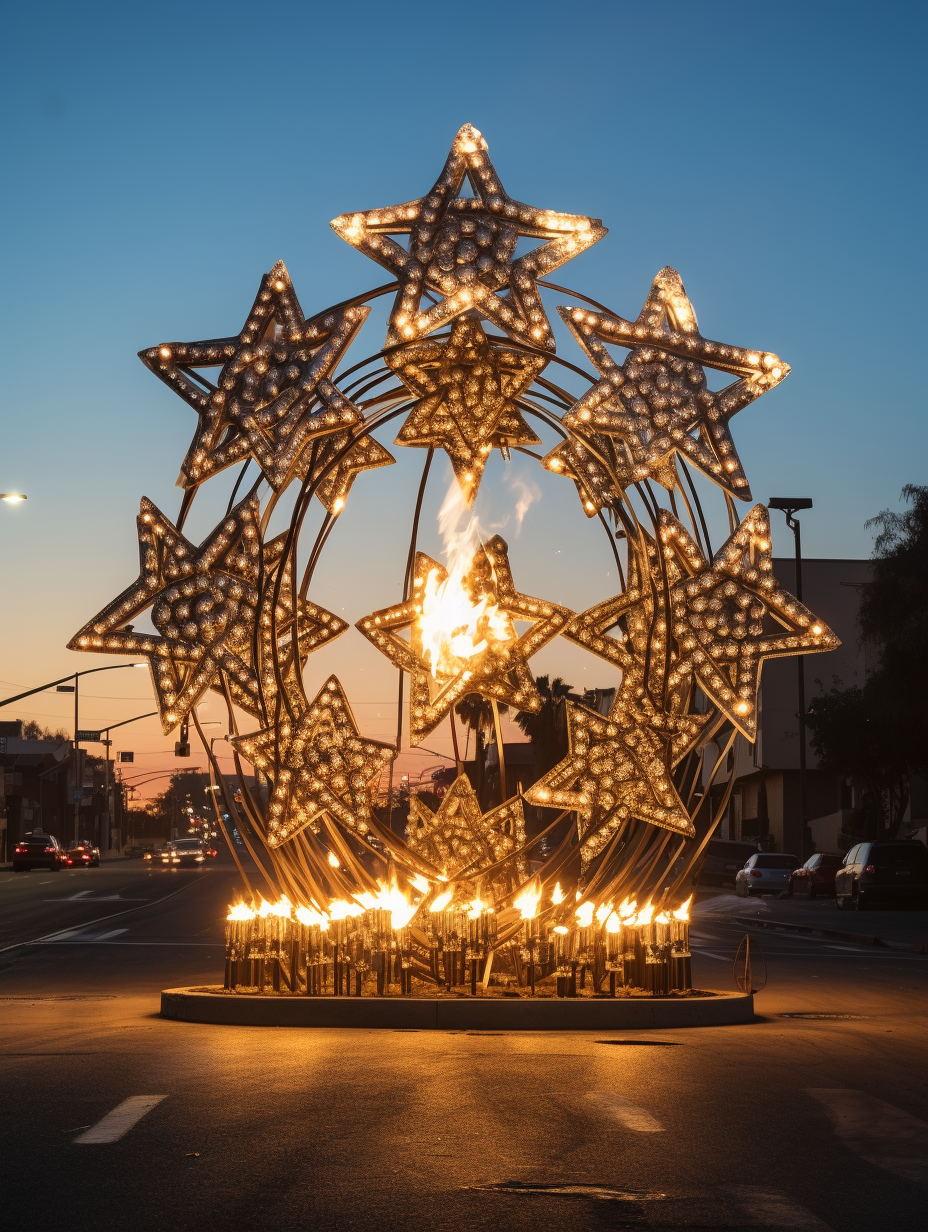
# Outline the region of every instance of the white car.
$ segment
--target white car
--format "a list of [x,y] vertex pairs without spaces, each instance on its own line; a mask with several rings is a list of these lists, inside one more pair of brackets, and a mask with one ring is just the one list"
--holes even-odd
[[749,897],[753,895],[778,894],[789,890],[791,871],[801,866],[801,862],[795,855],[774,853],[759,853],[750,857],[744,866],[737,874],[735,880],[735,891],[738,896]]

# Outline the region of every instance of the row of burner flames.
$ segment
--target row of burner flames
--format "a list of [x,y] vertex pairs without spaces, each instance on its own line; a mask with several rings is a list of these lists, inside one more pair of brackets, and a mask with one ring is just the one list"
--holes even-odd
[[[227,920],[224,990],[242,993],[317,996],[414,996],[413,980],[460,994],[485,995],[494,965],[508,995],[537,995],[539,983],[555,977],[541,995],[564,997],[679,993],[692,989],[688,921],[671,919],[615,928],[550,926],[536,919],[524,920],[514,935],[499,941],[496,916],[489,911],[474,919],[429,919],[425,931],[409,926],[392,928],[390,911],[375,909],[357,917],[311,925],[279,915]],[[462,912],[435,912],[435,916],[461,917]],[[417,995],[430,995],[422,987]]]

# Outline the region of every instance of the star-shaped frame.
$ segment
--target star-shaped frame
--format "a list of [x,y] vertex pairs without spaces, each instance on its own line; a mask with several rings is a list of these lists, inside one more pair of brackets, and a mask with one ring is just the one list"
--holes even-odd
[[623,823],[634,818],[691,838],[696,832],[679,796],[661,754],[661,746],[655,735],[639,724],[632,712],[623,703],[614,704],[609,716],[603,716],[585,706],[568,701],[568,755],[523,794],[529,804],[577,811],[582,868],[599,855]]
[[709,563],[686,529],[666,511],[661,516],[660,535],[665,552],[674,554],[684,575],[671,589],[672,632],[679,653],[669,679],[672,687],[692,676],[728,719],[752,742],[757,736],[757,698],[764,659],[833,650],[841,644],[834,632],[797,599],[779,586],[773,574],[769,518],[764,505],[755,505]]
[[[357,475],[364,471],[395,464],[395,458],[370,435],[361,436],[356,429],[348,429],[323,437],[303,451],[294,473],[294,478],[301,481],[309,476],[310,482],[320,481],[315,494],[328,512],[334,515],[339,514],[345,506],[351,488]],[[348,445],[352,445],[327,473],[323,475],[327,467]]]
[[305,704],[295,723],[284,713],[278,726],[231,739],[234,746],[257,769],[266,774],[272,785],[268,814],[267,843],[276,848],[308,827],[316,829],[316,820],[323,812],[356,834],[366,835],[371,821],[371,791],[396,751],[391,745],[362,737],[338,677],[330,676],[311,703]]
[[[613,508],[621,497],[612,475],[602,459],[609,458],[615,468],[620,468],[624,462],[620,452],[614,449],[611,438],[589,433],[584,441],[572,434],[548,453],[542,460],[542,465],[547,471],[573,479],[585,513],[588,518],[596,517],[604,508]],[[620,479],[619,487],[627,486]]]
[[[198,411],[199,424],[181,469],[178,485],[190,489],[234,463],[253,456],[276,492],[288,483],[305,447],[315,438],[363,423],[362,414],[328,379],[371,310],[364,306],[327,310],[306,321],[283,262],[279,261],[263,279],[251,311],[239,335],[189,343],[166,343],[138,352],[146,366]],[[202,369],[221,368],[215,386],[202,375]]]
[[[248,660],[259,598],[258,587],[261,552],[258,499],[251,496],[236,506],[198,548],[191,544],[152,503],[143,497],[137,522],[140,559],[140,578],[82,627],[68,644],[69,649],[114,654],[146,655],[149,660],[164,733],[172,731],[223,671],[243,705],[257,713],[260,702],[257,681]],[[128,622],[150,607],[159,637],[135,632]]]
[[394,443],[405,446],[442,447],[448,456],[468,508],[473,504],[488,458],[495,446],[507,450],[510,446],[541,443],[517,409],[516,402],[545,367],[547,359],[489,339],[479,321],[471,313],[455,322],[448,339],[435,338],[409,344],[387,356],[387,362],[419,401],[405,421]]
[[[435,813],[415,794],[410,797],[406,842],[410,849],[426,859],[449,879],[453,879],[463,868],[470,868],[469,876],[478,877],[481,870],[501,861],[508,855],[523,848],[526,840],[522,800],[516,796],[484,814],[466,774],[460,774],[447,791]],[[514,856],[511,867],[523,881],[526,870],[524,854]]]
[[[602,377],[563,417],[565,426],[581,432],[616,436],[628,458],[620,471],[624,485],[652,477],[670,490],[677,484],[672,454],[678,452],[730,494],[750,501],[750,489],[729,429],[731,417],[786,377],[791,369],[773,353],[734,347],[703,339],[679,274],[668,266],[657,275],[637,321],[583,308],[558,307],[558,311]],[[708,367],[736,375],[739,379],[718,393],[708,389],[704,368]],[[630,350],[625,362],[619,366],[606,349],[607,342]]]
[[[394,206],[342,215],[330,223],[338,235],[395,274],[401,286],[390,317],[387,345],[420,339],[464,312],[475,308],[515,340],[554,351],[554,339],[535,283],[607,234],[599,220],[532,207],[507,197],[488,156],[486,140],[468,123],[459,130],[439,179],[425,197]],[[528,254],[515,259],[515,248],[521,235],[547,241]],[[466,175],[475,196],[458,196]],[[424,308],[421,299],[430,293],[440,295],[438,302]],[[409,251],[390,236],[409,234]],[[508,296],[498,293],[508,287]]]
[[[397,666],[410,675],[410,743],[417,746],[441,721],[465,694],[474,692],[522,710],[536,712],[542,704],[527,659],[559,633],[573,614],[561,605],[522,594],[515,589],[508,558],[508,545],[497,535],[476,551],[466,582],[474,607],[485,598],[489,601],[477,630],[484,648],[466,659],[450,653],[433,666],[423,639],[420,618],[430,581],[439,588],[449,579],[446,569],[423,552],[416,554],[411,597],[402,603],[374,612],[355,626]],[[514,621],[531,621],[530,627],[519,636],[514,627]],[[410,629],[408,642],[398,634],[400,629]]]

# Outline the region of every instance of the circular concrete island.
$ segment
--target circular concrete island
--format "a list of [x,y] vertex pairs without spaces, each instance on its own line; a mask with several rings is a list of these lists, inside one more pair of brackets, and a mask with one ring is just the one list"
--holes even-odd
[[643,1029],[731,1025],[754,1021],[753,996],[749,994],[709,991],[673,996],[580,997],[575,999],[510,996],[375,997],[252,995],[208,987],[165,989],[161,995],[161,1016],[172,1020],[227,1025],[290,1027],[336,1027],[435,1030],[586,1030]]

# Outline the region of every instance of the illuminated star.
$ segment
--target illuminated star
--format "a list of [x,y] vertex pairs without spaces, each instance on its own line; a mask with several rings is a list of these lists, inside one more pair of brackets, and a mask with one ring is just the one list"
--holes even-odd
[[[256,680],[248,662],[257,606],[261,555],[258,499],[251,496],[236,506],[198,548],[191,544],[152,503],[143,497],[137,522],[141,571],[138,580],[86,624],[68,643],[69,649],[114,654],[147,655],[150,665],[164,733],[170,732],[224,672],[246,709],[260,706]],[[158,637],[135,632],[128,622],[150,607]]]
[[[167,343],[138,352],[144,364],[198,411],[199,423],[178,480],[179,487],[192,488],[227,467],[252,456],[276,492],[287,484],[304,449],[316,438],[362,423],[363,416],[328,379],[371,310],[363,306],[325,311],[306,322],[284,263],[279,261],[263,279],[249,317],[238,335],[191,343]],[[215,386],[202,375],[202,369],[221,368]]]
[[[522,801],[516,796],[484,815],[467,775],[461,773],[446,792],[437,812],[433,813],[417,795],[410,796],[406,841],[409,848],[429,861],[451,880],[466,867],[472,876],[477,877],[481,870],[504,859],[509,854],[523,847],[526,842]],[[525,875],[525,857],[515,856],[513,863],[521,881]]]
[[[441,721],[465,694],[475,692],[525,711],[536,712],[542,705],[527,659],[560,632],[572,614],[565,607],[516,592],[510,570],[507,543],[497,535],[477,550],[466,583],[470,589],[469,601],[474,608],[487,599],[470,655],[459,653],[455,644],[433,664],[431,650],[425,643],[420,618],[429,581],[440,587],[449,577],[444,567],[422,552],[416,554],[411,599],[376,612],[358,622],[356,627],[399,667],[410,675],[410,743],[417,746]],[[520,636],[514,628],[514,621],[531,621],[530,627]],[[410,629],[408,642],[397,630]]]
[[[667,266],[655,278],[647,300],[636,322],[584,308],[557,308],[560,314],[600,373],[602,379],[577,401],[563,419],[564,425],[585,434],[592,432],[614,436],[627,454],[622,476],[623,485],[652,477],[670,490],[677,484],[672,454],[678,452],[730,494],[750,501],[750,489],[729,429],[729,419],[762,394],[782,381],[791,369],[775,355],[711,342],[699,333],[695,315],[678,273]],[[704,368],[735,374],[739,379],[717,393],[708,388]],[[606,342],[631,351],[620,367],[608,353]]]
[[[598,220],[533,207],[508,198],[488,157],[486,141],[470,123],[458,131],[440,178],[425,197],[394,206],[342,215],[330,223],[338,235],[396,275],[400,288],[390,317],[387,346],[421,338],[474,307],[515,340],[554,351],[553,335],[535,282],[592,245],[607,232]],[[514,257],[520,236],[548,241],[522,257]],[[458,196],[466,175],[475,196]],[[409,234],[408,250],[389,237]],[[437,296],[439,301],[423,305],[422,299]]]
[[764,505],[755,505],[709,564],[684,527],[665,511],[661,516],[660,537],[666,551],[674,553],[685,574],[671,589],[672,632],[679,653],[670,678],[674,684],[694,675],[705,693],[749,740],[755,740],[757,723],[757,698],[764,659],[833,650],[841,644],[835,634],[797,599],[781,588],[773,575],[769,519]]
[[387,361],[419,401],[404,423],[395,441],[396,445],[443,448],[447,453],[468,507],[473,503],[490,453],[494,447],[506,448],[519,444],[539,444],[539,438],[528,428],[515,403],[545,367],[548,360],[490,341],[477,319],[470,315],[455,323],[449,338],[415,342],[393,353]]
[[311,704],[304,703],[295,723],[284,712],[279,724],[255,733],[232,738],[233,745],[270,780],[272,787],[268,810],[267,843],[275,848],[313,824],[323,812],[360,836],[367,833],[371,819],[371,794],[385,767],[395,755],[394,747],[361,736],[342,686],[335,676],[330,676]]
[[661,755],[660,742],[621,705],[614,705],[608,717],[581,705],[567,701],[568,733],[568,755],[524,793],[526,802],[537,806],[569,809],[577,813],[582,867],[600,854],[622,824],[634,818],[690,838],[696,833]]
[[[572,434],[542,458],[542,465],[547,471],[573,479],[587,518],[595,517],[604,508],[612,508],[620,497],[613,476],[602,459],[608,458],[614,469],[624,461],[609,437],[590,434],[583,440]],[[619,487],[626,486],[620,480]]]
[[348,429],[321,438],[310,447],[304,450],[294,473],[294,478],[301,481],[308,475],[312,483],[318,482],[315,494],[330,513],[338,515],[344,507],[355,477],[363,471],[395,464],[393,456],[370,435],[360,437],[351,444],[357,434],[353,429]]

